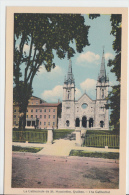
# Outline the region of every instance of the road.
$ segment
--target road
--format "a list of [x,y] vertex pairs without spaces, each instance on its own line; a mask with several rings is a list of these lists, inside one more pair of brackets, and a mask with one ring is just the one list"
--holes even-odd
[[119,160],[105,159],[96,158],[64,156],[50,156],[37,154],[27,153],[13,152],[12,167],[12,187],[15,188],[57,188],[76,189],[74,188],[81,189],[115,189],[119,188]]

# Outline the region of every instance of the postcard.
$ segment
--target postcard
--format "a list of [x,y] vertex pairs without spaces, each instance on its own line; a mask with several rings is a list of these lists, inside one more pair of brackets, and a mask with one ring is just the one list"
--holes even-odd
[[113,194],[122,195],[126,194],[126,140],[127,106],[127,67],[128,13],[128,9],[123,7],[116,8],[108,7],[76,7],[71,7],[7,7],[6,12],[6,92],[5,115],[5,166],[4,189],[4,194]]

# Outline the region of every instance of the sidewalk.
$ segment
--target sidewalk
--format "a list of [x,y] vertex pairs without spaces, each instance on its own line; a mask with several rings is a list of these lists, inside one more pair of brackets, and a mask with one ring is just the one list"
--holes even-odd
[[78,150],[99,152],[119,152],[119,149],[100,148],[86,147],[82,147],[76,146],[76,142],[75,140],[69,141],[71,140],[58,139],[60,140],[54,140],[54,143],[52,144],[46,144],[24,143],[14,142],[11,144],[15,146],[28,147],[43,147],[43,149],[39,152],[37,153],[41,155],[45,155],[62,156],[69,156],[70,151],[73,150]]

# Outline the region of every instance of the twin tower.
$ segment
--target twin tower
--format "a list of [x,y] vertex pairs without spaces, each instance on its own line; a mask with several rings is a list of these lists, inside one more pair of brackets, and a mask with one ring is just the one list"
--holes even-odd
[[106,109],[106,106],[107,102],[106,98],[108,95],[109,79],[106,74],[105,63],[104,50],[103,52],[102,59],[100,68],[100,72],[97,80],[96,87],[96,100],[92,100],[86,93],[86,91],[76,102],[75,97],[75,82],[74,77],[72,71],[72,64],[70,59],[69,64],[67,78],[66,77],[64,81],[63,92],[62,111],[61,118],[59,118],[58,123],[58,128],[61,129],[75,129],[76,127],[85,128],[90,129],[88,128],[97,129],[109,129],[109,116],[108,109]]

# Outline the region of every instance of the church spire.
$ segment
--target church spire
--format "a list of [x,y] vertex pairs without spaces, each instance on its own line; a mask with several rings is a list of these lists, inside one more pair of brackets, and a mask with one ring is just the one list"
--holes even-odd
[[70,84],[74,83],[74,79],[72,71],[72,63],[70,58],[69,63],[69,67],[68,67],[67,80],[66,78],[65,83],[70,83]]
[[104,49],[103,47],[103,53],[101,62],[100,73],[98,78],[99,82],[106,82],[106,75],[105,62]]

